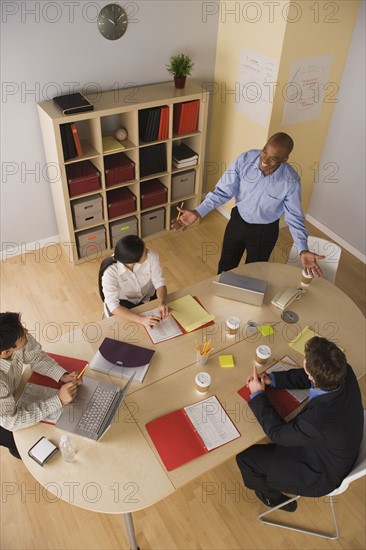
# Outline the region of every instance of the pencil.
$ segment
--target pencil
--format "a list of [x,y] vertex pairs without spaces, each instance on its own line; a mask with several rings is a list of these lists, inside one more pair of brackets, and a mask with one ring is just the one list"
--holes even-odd
[[[181,214],[180,210],[177,217],[177,220],[176,221],[178,222],[180,218]],[[184,205],[184,202],[182,202],[180,208],[182,209]]]
[[76,379],[78,380],[82,377],[89,365],[88,363],[87,363],[80,373],[78,375]]

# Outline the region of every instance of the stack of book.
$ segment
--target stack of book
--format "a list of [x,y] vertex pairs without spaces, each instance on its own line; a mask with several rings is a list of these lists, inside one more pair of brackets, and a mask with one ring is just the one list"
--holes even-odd
[[172,151],[172,161],[173,165],[177,168],[182,168],[187,167],[198,164],[198,154],[194,151],[188,146],[183,143],[182,144],[175,146]]
[[169,106],[164,106],[162,107],[150,108],[139,111],[139,135],[142,142],[149,142],[157,140],[163,140],[168,138],[169,118]]
[[173,129],[175,134],[180,135],[196,132],[197,128],[199,109],[199,100],[192,100],[194,101],[185,102],[174,105],[173,122]]
[[61,140],[62,144],[64,159],[66,161],[72,158],[78,157],[83,155],[83,152],[78,132],[77,127],[75,123],[69,123],[60,125]]
[[158,173],[164,172],[167,170],[166,147],[165,143],[161,143],[163,144],[159,144],[147,147],[140,148],[139,154],[140,158],[140,176],[143,177]]

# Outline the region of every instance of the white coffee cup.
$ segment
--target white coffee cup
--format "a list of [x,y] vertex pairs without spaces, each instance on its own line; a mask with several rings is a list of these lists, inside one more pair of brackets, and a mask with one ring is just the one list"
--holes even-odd
[[208,373],[204,372],[201,372],[196,375],[195,380],[196,388],[199,392],[204,393],[208,391],[211,383],[211,377]]
[[302,270],[301,283],[301,285],[306,287],[309,286],[312,281],[313,277],[312,276],[307,274],[305,270]]
[[239,331],[240,325],[240,320],[239,318],[234,316],[230,316],[226,321],[226,330],[229,335],[235,335]]
[[271,355],[271,349],[269,346],[265,345],[261,345],[257,347],[256,352],[256,357],[255,359],[256,363],[260,365],[264,365],[270,357]]

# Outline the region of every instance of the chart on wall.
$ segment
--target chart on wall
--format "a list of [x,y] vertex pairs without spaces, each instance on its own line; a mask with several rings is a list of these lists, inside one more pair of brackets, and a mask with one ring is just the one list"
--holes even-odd
[[293,61],[288,81],[282,90],[284,101],[284,107],[281,125],[288,125],[318,119],[320,116],[323,103],[335,103],[338,90],[338,85],[334,82],[329,82],[329,73],[333,58],[332,54],[323,56],[311,57],[298,59]]
[[277,72],[277,61],[260,53],[249,49],[243,48],[240,55],[240,62],[238,80],[238,92],[236,102],[237,110],[262,126],[267,127],[272,106]]

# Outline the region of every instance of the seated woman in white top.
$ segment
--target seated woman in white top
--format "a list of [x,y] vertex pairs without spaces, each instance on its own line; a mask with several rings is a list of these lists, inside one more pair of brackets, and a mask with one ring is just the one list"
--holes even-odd
[[[167,290],[161,266],[160,266],[158,254],[152,250],[146,248],[144,241],[136,235],[128,235],[117,242],[113,256],[107,258],[102,261],[99,272],[99,292],[109,314],[118,316],[130,321],[136,322],[146,326],[153,326],[169,314],[166,302]],[[158,297],[158,306],[160,317],[149,316],[145,317],[139,315],[130,310],[136,306],[149,301]]]

